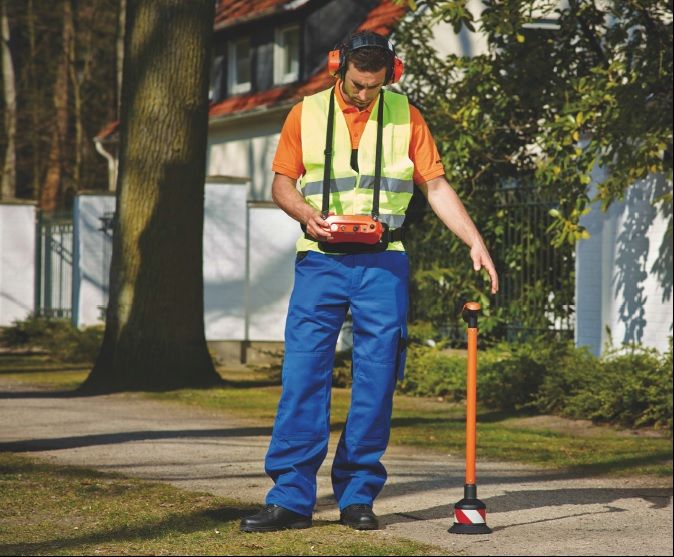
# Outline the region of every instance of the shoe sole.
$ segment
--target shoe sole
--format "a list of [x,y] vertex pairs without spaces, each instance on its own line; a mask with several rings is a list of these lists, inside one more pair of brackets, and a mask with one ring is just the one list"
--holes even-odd
[[379,529],[379,525],[367,525],[355,523],[347,522],[349,521],[340,520],[340,523],[353,529],[358,530],[377,530]]
[[306,529],[312,526],[312,522],[297,522],[281,527],[272,527],[274,526],[266,527],[241,526],[239,531],[246,532],[267,532],[280,531],[288,529]]

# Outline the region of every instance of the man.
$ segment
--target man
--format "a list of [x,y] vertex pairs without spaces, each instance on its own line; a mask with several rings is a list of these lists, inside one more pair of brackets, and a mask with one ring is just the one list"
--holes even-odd
[[[469,246],[475,271],[485,267],[490,276],[493,294],[498,291],[498,278],[485,244],[457,195],[446,181],[440,156],[424,120],[404,95],[382,90],[383,86],[399,79],[403,67],[388,40],[370,31],[354,34],[340,49],[329,53],[329,67],[338,77],[335,87],[308,97],[292,109],[283,127],[274,164],[273,199],[288,215],[300,222],[306,233],[297,241],[295,282],[287,316],[281,397],[264,469],[274,482],[262,511],[241,521],[242,531],[265,531],[309,527],[316,498],[316,474],[327,453],[332,368],[337,337],[349,308],[353,319],[353,376],[351,406],[333,463],[331,477],[342,523],[361,531],[380,527],[371,505],[385,483],[386,471],[380,461],[389,439],[393,391],[404,370],[408,297],[408,262],[401,239],[406,210],[416,183],[439,218]],[[371,215],[370,229],[383,229],[381,240],[375,245],[337,241],[339,226],[330,224],[331,215]],[[301,176],[301,192],[295,186]]]

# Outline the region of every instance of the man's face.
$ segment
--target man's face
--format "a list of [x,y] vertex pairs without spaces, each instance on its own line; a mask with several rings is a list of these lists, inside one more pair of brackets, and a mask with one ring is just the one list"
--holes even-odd
[[374,72],[360,71],[349,61],[342,87],[346,102],[355,106],[360,109],[364,109],[376,98],[384,84],[386,73],[385,67],[378,71]]

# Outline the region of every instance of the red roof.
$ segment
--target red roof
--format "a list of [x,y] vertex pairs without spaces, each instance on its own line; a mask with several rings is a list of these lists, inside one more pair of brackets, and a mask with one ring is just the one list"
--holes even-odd
[[[268,108],[287,101],[298,100],[307,95],[315,93],[329,87],[334,83],[334,79],[328,74],[326,65],[306,81],[277,87],[266,91],[233,96],[211,106],[209,113],[211,117],[244,112],[257,108],[264,107]],[[380,0],[380,4],[372,10],[357,30],[370,30],[385,36],[390,34],[394,26],[400,19],[405,12],[405,7],[394,4],[389,0]],[[259,0],[250,4],[274,3],[275,0]],[[241,4],[240,0],[235,0],[230,4]]]
[[[295,101],[329,87],[334,83],[334,79],[327,73],[327,64],[305,81],[276,87],[265,91],[232,96],[216,104],[212,104],[209,109],[209,117],[223,117],[256,109],[268,108]],[[221,23],[227,20],[226,27],[234,18],[238,22],[245,18],[259,17],[262,12],[270,12],[282,9],[287,5],[296,6],[306,3],[306,0],[220,0],[216,9]],[[357,30],[370,30],[385,36],[389,35],[406,10],[403,6],[393,4],[391,0],[380,0],[380,4],[372,10]],[[118,121],[105,126],[97,136],[98,139],[105,139],[118,129]]]
[[215,29],[217,30],[251,20],[256,19],[284,11],[292,11],[306,4],[310,0],[218,0],[215,13]]

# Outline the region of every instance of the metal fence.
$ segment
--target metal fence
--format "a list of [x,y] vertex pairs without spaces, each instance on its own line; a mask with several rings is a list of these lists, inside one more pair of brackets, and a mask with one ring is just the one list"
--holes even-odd
[[70,319],[72,315],[73,265],[73,249],[74,243],[72,214],[62,214],[48,215],[38,211],[36,238],[36,266],[35,311],[36,315],[52,318]]
[[500,291],[496,306],[504,308],[507,314],[506,339],[510,340],[553,331],[566,338],[573,338],[574,322],[575,270],[575,246],[567,243],[557,248],[551,244],[551,235],[547,230],[554,218],[549,215],[550,209],[558,207],[558,200],[542,188],[517,186],[500,190],[496,195],[495,210],[500,228],[500,248],[495,255],[499,261],[500,275]]

